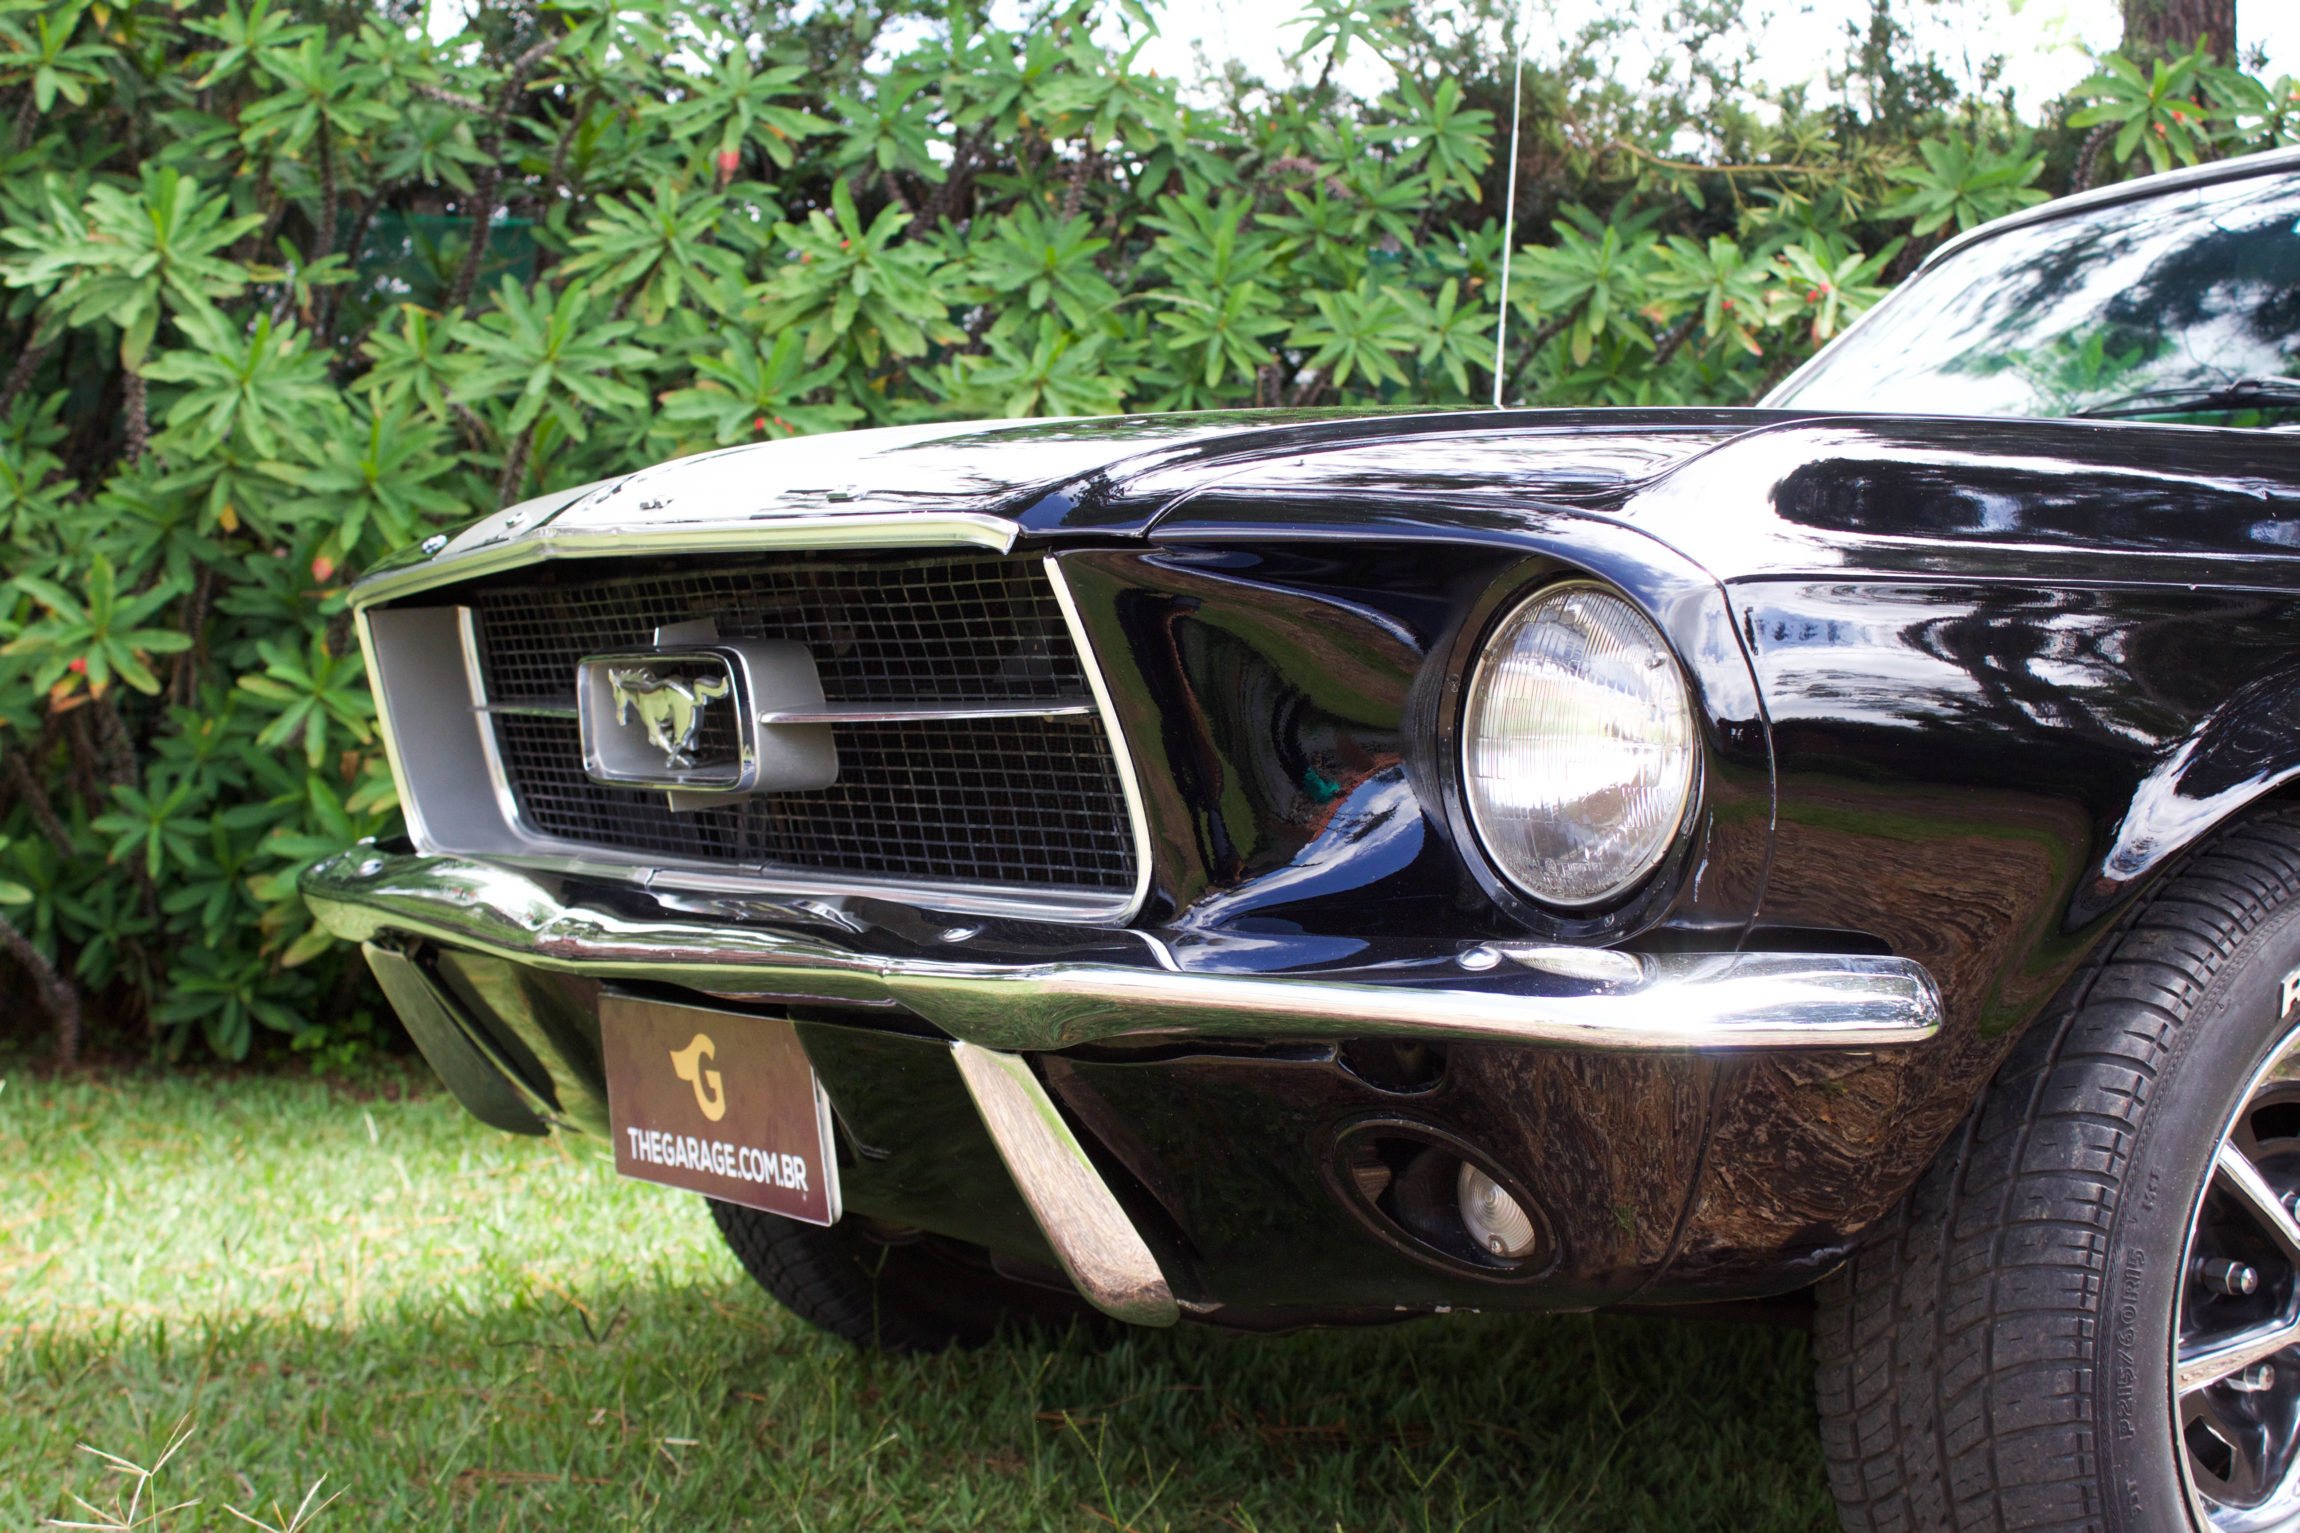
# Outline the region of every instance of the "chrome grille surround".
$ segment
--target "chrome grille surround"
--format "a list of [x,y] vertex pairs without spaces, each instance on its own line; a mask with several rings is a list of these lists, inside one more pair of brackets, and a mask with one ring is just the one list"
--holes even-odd
[[[683,550],[661,559],[646,539],[633,539],[616,559],[510,560],[478,579],[390,593],[415,607],[362,605],[362,625],[411,829],[420,847],[671,889],[810,896],[875,895],[925,907],[1063,921],[1122,922],[1138,911],[1148,883],[1148,840],[1131,763],[1056,560],[960,547],[731,550],[706,562]],[[653,629],[709,616],[728,637],[797,637],[818,656],[828,704],[863,716],[840,720],[841,783],[817,793],[771,794],[673,815],[661,793],[596,785],[584,777],[570,705],[576,653],[651,639]],[[419,761],[437,726],[411,748],[393,716],[436,705],[383,634],[392,619],[447,619],[452,612],[464,676],[451,706],[468,707],[493,799],[490,827],[473,835],[466,812],[434,813],[444,789],[469,797],[473,774]],[[905,705],[946,702],[985,716],[930,721],[903,717]]]

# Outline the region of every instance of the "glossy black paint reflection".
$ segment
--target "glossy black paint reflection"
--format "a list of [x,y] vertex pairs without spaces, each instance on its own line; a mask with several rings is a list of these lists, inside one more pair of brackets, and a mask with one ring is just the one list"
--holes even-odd
[[1153,844],[1152,920],[1192,931],[1334,931],[1340,960],[1361,940],[1361,899],[1379,899],[1389,933],[1450,931],[1463,911],[1457,865],[1429,837],[1406,770],[1408,698],[1453,607],[1450,590],[1478,577],[1460,556],[1367,561],[1348,556],[1177,549],[1158,553],[1086,552],[1064,556],[1063,569],[1102,658],[1143,789]]
[[1666,542],[1726,581],[1800,574],[1856,573],[2290,587],[2300,574],[2300,433],[2077,421],[1838,416],[1768,425],[1722,444],[1629,494],[1612,513]]
[[798,1036],[834,1108],[842,1201],[849,1211],[899,1226],[924,1228],[1052,1268],[1056,1261],[1008,1173],[956,1069],[948,1041],[804,1018],[797,1023]]
[[[2247,432],[2055,422],[1749,418],[1752,430],[1608,497],[1541,481],[1509,434],[1474,431],[1228,462],[1218,482],[1173,496],[1152,537],[1205,570],[1387,557],[1447,595],[1452,621],[1413,628],[1422,663],[1396,731],[1411,786],[1442,782],[1443,746],[1417,756],[1417,721],[1443,720],[1450,700],[1426,707],[1438,644],[1472,653],[1482,616],[1543,570],[1584,570],[1616,583],[1655,613],[1708,689],[1712,762],[1745,767],[1747,843],[1686,876],[1684,898],[1636,940],[1844,947],[1919,957],[1944,985],[1951,1023],[1935,1045],[1876,1056],[1781,1056],[1720,1063],[1680,1246],[1652,1279],[1654,1294],[1684,1295],[1742,1284],[1769,1259],[1781,1275],[1814,1271],[1907,1188],[2025,1027],[2138,891],[2215,824],[2300,774],[2300,561],[2300,440]],[[1345,942],[1369,923],[1426,922],[1440,880],[1402,883],[1395,818],[1299,861],[1220,856],[1291,818],[1282,804],[1238,795],[1232,757],[1200,747],[1217,770],[1174,769],[1178,816],[1160,868],[1178,929],[1221,928],[1192,915],[1243,909]],[[1255,689],[1221,686],[1204,667],[1136,676],[1125,704],[1151,733],[1237,743],[1284,710],[1251,707],[1326,658],[1269,657]],[[1519,916],[1486,882],[1439,789],[1418,793],[1423,855],[1442,842],[1456,871],[1455,930],[1474,930],[1483,911]],[[1359,893],[1343,925],[1312,926],[1281,896],[1295,879]],[[1234,595],[1216,575],[1186,613],[1166,605],[1161,629],[1220,628]],[[1102,554],[1110,595],[1150,601],[1142,556]],[[1332,655],[1366,653],[1371,641],[1344,619],[1316,624]],[[1096,639],[1155,654],[1144,623]],[[1624,934],[1550,929],[1566,940],[1621,941]],[[1767,744],[1780,754],[1779,803],[1772,802]],[[1711,880],[1730,884],[1734,897],[1700,902]]]
[[[997,508],[1034,534],[1139,534],[1187,498],[1242,475],[1282,473],[1291,459],[1321,466],[1351,449],[1370,456],[1360,471],[1419,481],[1423,493],[1449,494],[1457,488],[1446,477],[1469,441],[1514,438],[1519,447],[1500,468],[1509,490],[1561,499],[1612,494],[1699,449],[1757,425],[1803,418],[1795,413],[1712,409],[1449,411],[1239,411],[1137,419],[1176,422],[1168,442],[1143,435],[1144,448],[1053,486],[1021,494]],[[1078,421],[1069,425],[1081,441],[1115,423]],[[1491,479],[1495,460],[1468,459],[1471,479]],[[1313,470],[1324,489],[1324,467]]]
[[[1305,521],[1284,539],[1269,530],[1270,504],[1206,496],[1153,552],[1094,550],[1062,554],[1061,564],[1106,672],[1143,791],[1153,844],[1152,919],[1181,953],[1219,947],[1226,963],[1249,962],[1257,945],[1299,956],[1323,944],[1326,962],[1345,962],[1372,937],[1525,935],[1588,941],[1651,934],[1656,945],[1731,946],[1754,912],[1770,815],[1769,755],[1752,682],[1721,589],[1650,538],[1560,512],[1518,517],[1516,558],[1498,558],[1492,545],[1448,540],[1384,542],[1316,535]],[[1551,913],[1512,891],[1478,850],[1454,780],[1460,696],[1485,628],[1501,607],[1549,580],[1593,572],[1644,603],[1688,660],[1709,745],[1702,797],[1670,862],[1616,910]]]
[[[1236,1310],[1464,1306],[1531,1309],[1574,1308],[1624,1301],[1644,1290],[1672,1251],[1700,1153],[1711,1065],[1705,1061],[1479,1046],[1449,1049],[1441,1078],[1423,1091],[1391,1091],[1352,1072],[1331,1045],[1235,1054],[1181,1052],[1166,1058],[1062,1057],[1048,1061],[1047,1083],[1064,1105],[1109,1150],[1189,1265],[1191,1282],[1212,1301]],[[1368,1119],[1411,1122],[1471,1144],[1533,1196],[1559,1239],[1554,1261],[1531,1279],[1466,1275],[1450,1261],[1416,1258],[1366,1228],[1331,1175],[1337,1138]]]

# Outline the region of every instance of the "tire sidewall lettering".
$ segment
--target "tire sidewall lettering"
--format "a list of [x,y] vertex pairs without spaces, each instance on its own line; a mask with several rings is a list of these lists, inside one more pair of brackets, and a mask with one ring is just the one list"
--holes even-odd
[[2219,1141],[2265,1056],[2300,1013],[2300,998],[2287,987],[2300,973],[2300,900],[2273,912],[2241,942],[2172,1030],[2160,1069],[2143,1087],[2143,1103],[2110,1218],[2100,1318],[2104,1346],[2094,1359],[2096,1419],[2105,1425],[2101,1443],[2104,1490],[2123,1533],[2157,1533],[2193,1525],[2177,1441],[2171,1365],[2181,1271],[2191,1224]]

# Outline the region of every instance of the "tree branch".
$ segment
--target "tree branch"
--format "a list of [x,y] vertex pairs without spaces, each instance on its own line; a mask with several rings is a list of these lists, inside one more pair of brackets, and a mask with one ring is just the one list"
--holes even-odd
[[60,1069],[77,1065],[82,1034],[81,1010],[76,989],[13,923],[0,915],[0,948],[27,974],[54,1026],[55,1062]]
[[29,769],[21,752],[10,751],[5,757],[8,775],[18,801],[26,807],[37,827],[59,854],[67,859],[75,859],[79,854],[70,834],[59,818],[44,785]]
[[513,61],[498,94],[481,147],[486,156],[474,193],[472,227],[465,259],[449,295],[448,307],[468,307],[482,267],[503,174],[502,155],[503,129],[529,74],[557,47],[557,38],[548,38],[530,47]]
[[0,418],[4,418],[20,393],[26,388],[37,369],[55,344],[52,337],[26,346],[19,354],[0,386]]

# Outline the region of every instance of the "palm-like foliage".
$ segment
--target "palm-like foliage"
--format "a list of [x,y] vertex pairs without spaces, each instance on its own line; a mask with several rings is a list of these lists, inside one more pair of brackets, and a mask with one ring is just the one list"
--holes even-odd
[[2026,136],[2002,152],[1954,134],[1945,140],[1925,140],[1918,146],[1922,164],[1894,171],[1893,176],[1911,188],[1903,198],[1880,209],[1880,216],[1913,218],[1912,234],[1928,235],[1952,221],[1960,231],[2046,199],[2047,194],[2032,184],[2044,169],[2044,156],[2032,153]]
[[602,196],[593,223],[570,243],[575,255],[565,268],[568,277],[589,276],[600,290],[620,295],[618,306],[634,301],[643,323],[653,325],[690,295],[715,311],[725,312],[738,298],[745,267],[738,253],[711,241],[728,204],[719,194],[685,195],[666,182],[645,203]]
[[1057,221],[1026,202],[972,249],[973,275],[995,295],[1019,299],[1025,309],[1036,313],[1053,305],[1074,329],[1085,329],[1117,303],[1120,296],[1093,259],[1111,243],[1091,235],[1091,221],[1082,215]]
[[102,82],[104,66],[115,51],[100,41],[74,41],[90,5],[82,2],[30,8],[30,14],[0,14],[0,84],[28,91],[30,104],[43,114],[53,110],[59,98],[75,106],[86,104],[90,88]]
[[1553,316],[1565,326],[1571,358],[1576,365],[1586,364],[1600,338],[1612,335],[1629,344],[1650,344],[1650,337],[1639,326],[1637,311],[1644,301],[1655,240],[1650,234],[1596,221],[1585,210],[1573,209],[1577,217],[1554,223],[1556,245],[1523,253],[1519,293],[1511,295],[1538,316]]
[[527,431],[546,411],[560,429],[579,442],[589,430],[587,410],[637,404],[644,398],[636,386],[617,376],[619,370],[645,367],[655,360],[653,352],[625,341],[637,328],[635,321],[602,319],[590,289],[577,285],[556,291],[532,292],[506,279],[496,296],[497,307],[466,333],[467,344],[482,358],[460,381],[459,393],[474,399],[509,393],[512,403],[506,426],[513,432]]
[[150,655],[179,652],[190,647],[190,638],[179,632],[146,625],[178,592],[172,583],[162,582],[133,595],[120,590],[118,574],[107,554],[95,553],[78,592],[56,582],[29,575],[16,576],[16,587],[48,612],[0,650],[0,654],[30,656],[34,662],[28,679],[31,688],[60,701],[70,701],[84,683],[89,695],[101,698],[115,678],[146,694],[157,694],[160,684],[148,664]]
[[663,395],[664,415],[670,421],[705,425],[717,445],[833,430],[863,418],[862,410],[844,403],[805,403],[829,389],[843,369],[838,359],[809,368],[799,332],[787,328],[765,349],[740,330],[729,333],[727,345],[717,356],[701,358],[695,363],[696,385]]
[[935,281],[941,264],[931,247],[901,242],[907,223],[899,208],[884,207],[866,228],[844,181],[833,183],[830,211],[815,210],[803,228],[779,223],[775,233],[793,255],[757,293],[764,303],[759,320],[769,331],[797,325],[805,331],[807,355],[812,359],[850,341],[866,363],[876,363],[884,351],[903,358],[921,354],[930,340],[957,340],[959,331],[949,321],[950,303]]
[[[1526,204],[1505,296],[1493,106],[1508,75],[1487,41],[1396,0],[1314,0],[1302,19],[1303,79],[1228,93],[1210,110],[1142,66],[1147,10],[1122,0],[1057,8],[1018,33],[911,8],[895,28],[777,0],[734,12],[666,0],[575,0],[475,11],[471,31],[442,41],[376,13],[265,0],[0,0],[0,411],[0,899],[11,923],[117,1036],[237,1056],[263,1035],[332,1048],[332,1018],[380,1004],[293,892],[299,867],[397,825],[343,587],[397,545],[439,535],[514,498],[611,476],[659,456],[855,426],[939,418],[1274,404],[1463,404],[1489,397],[1498,310],[1513,305],[1502,393],[1537,403],[1745,402],[1878,297],[1902,237],[1933,238],[2035,200],[2090,126],[2109,167],[2202,159],[2294,138],[2296,90],[2191,57],[2142,71],[2108,60],[2059,138],[2030,138],[1997,101],[1918,111],[1912,136],[1789,102],[1688,98],[1605,73],[1598,51],[1527,68]],[[2139,364],[2098,338],[2040,366],[2075,378]]]
[[49,294],[64,324],[83,328],[100,323],[117,329],[122,363],[139,370],[166,313],[199,313],[248,285],[248,271],[218,253],[262,222],[262,215],[231,216],[227,198],[205,192],[198,183],[169,168],[146,167],[135,190],[106,182],[92,186],[82,207],[67,205],[53,182],[48,189],[45,224],[0,230],[0,238],[24,252],[4,265],[7,283]]
[[831,123],[787,102],[803,95],[804,67],[790,63],[761,64],[744,39],[722,39],[708,75],[685,82],[683,97],[655,112],[675,139],[700,141],[709,146],[723,176],[731,176],[746,148],[755,143],[780,167],[792,165],[799,139],[836,130]]
[[2182,57],[2156,60],[2148,71],[2115,54],[2103,61],[2103,70],[2079,89],[2096,101],[2071,115],[2070,126],[2115,125],[2112,157],[2120,163],[2141,152],[2156,171],[2168,170],[2173,163],[2194,164],[2210,149],[2213,136],[2207,108],[2197,99],[2211,66],[2202,40],[2194,51]]

